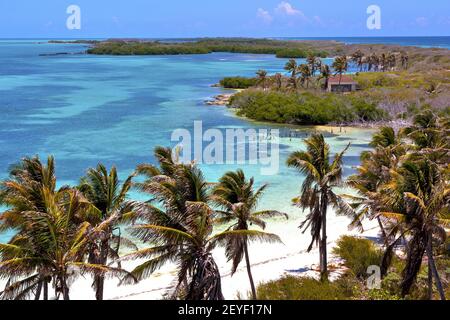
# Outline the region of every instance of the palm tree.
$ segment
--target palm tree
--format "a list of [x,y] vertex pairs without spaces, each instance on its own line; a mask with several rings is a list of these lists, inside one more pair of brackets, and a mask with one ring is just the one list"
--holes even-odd
[[311,75],[314,76],[316,72],[316,70],[320,69],[321,65],[322,64],[320,59],[316,56],[313,54],[309,54],[306,59],[307,64],[309,67],[311,71]]
[[273,77],[275,81],[277,89],[277,90],[281,90],[282,86],[283,76],[282,77],[281,73],[276,73]]
[[268,71],[262,70],[258,70],[256,73],[258,80],[258,82],[262,84],[263,90],[267,89],[266,88],[267,72]]
[[338,56],[340,57],[336,57],[332,65],[332,67],[334,70],[335,71],[335,75],[339,74],[339,85],[340,85],[342,77],[342,74],[346,72],[348,69],[348,64],[347,57],[345,56]]
[[306,83],[306,86],[308,89],[309,85],[309,79],[311,78],[312,74],[311,70],[309,65],[305,64],[301,64],[298,68],[298,72],[299,72],[301,76],[300,77],[302,84]]
[[324,63],[321,67],[320,71],[320,75],[319,79],[325,79],[324,86],[325,89],[328,88],[328,82],[331,75],[331,71],[329,66],[325,64]]
[[438,118],[432,110],[427,110],[418,114],[414,117],[412,126],[407,127],[401,130],[401,134],[412,140],[416,146],[416,148],[424,152],[435,152],[436,150],[440,150],[447,152],[449,148],[448,130],[444,127],[440,126]]
[[389,53],[387,57],[387,63],[390,69],[392,70],[396,67],[397,61],[396,55],[393,53]]
[[[26,226],[26,221],[23,213],[30,211],[38,211],[43,212],[46,210],[42,193],[43,187],[53,193],[56,192],[55,162],[53,157],[48,157],[46,166],[43,164],[37,156],[32,158],[25,158],[18,164],[13,167],[10,172],[10,179],[2,181],[0,192],[0,204],[8,208],[0,214],[0,231],[16,230],[18,234],[10,241],[10,245],[14,243],[16,238],[23,239],[17,235],[24,230]],[[40,289],[36,297],[40,297],[40,292],[43,288],[44,294],[44,299],[48,299],[48,285],[49,279],[44,272],[39,272],[39,275],[23,280],[23,283],[29,284],[30,291],[34,288],[33,284]],[[29,270],[39,269],[39,264],[32,266],[30,263]],[[33,278],[37,282],[30,282]],[[2,275],[7,277],[8,273]],[[10,282],[15,279],[11,278]]]
[[291,73],[291,76],[289,80],[289,84],[295,89],[297,89],[297,79],[296,74],[297,76],[298,67],[297,63],[295,59],[290,59],[286,64],[284,68],[287,71]]
[[[98,209],[101,214],[99,218],[95,221],[95,225],[99,225],[107,221],[111,221],[99,237],[90,243],[89,262],[104,265],[108,265],[108,258],[118,260],[120,245],[123,244],[136,249],[138,248],[129,240],[120,235],[120,230],[119,225],[124,223],[127,215],[130,215],[132,208],[136,206],[136,202],[126,201],[127,194],[131,187],[133,176],[130,176],[120,185],[116,167],[112,167],[109,173],[104,165],[99,164],[96,168],[90,168],[80,182],[79,189],[90,202]],[[103,300],[104,282],[104,275],[100,274],[95,277],[93,285],[96,291],[96,300]],[[113,233],[118,230],[119,235]],[[120,261],[117,266],[120,268]]]
[[37,301],[40,297],[43,289],[43,299],[48,300],[48,284],[52,279],[57,300],[61,295],[65,300],[69,299],[69,286],[70,280],[78,275],[88,273],[96,275],[110,273],[117,274],[124,274],[121,270],[108,267],[104,265],[85,262],[85,256],[92,239],[98,237],[109,224],[108,220],[94,228],[88,221],[95,220],[99,212],[79,191],[65,187],[56,190],[55,166],[53,157],[48,157],[47,166],[43,165],[38,157],[23,159],[21,163],[12,169],[10,179],[2,182],[1,195],[2,204],[8,205],[8,209],[1,214],[2,228],[13,228],[17,231],[14,237],[6,244],[0,244],[0,276],[8,278],[8,283],[2,294],[2,299],[24,299],[34,293]]
[[289,60],[286,64],[284,68],[287,71],[291,73],[291,76],[292,78],[296,77],[297,70],[298,66],[296,60],[294,59],[289,59]]
[[352,220],[350,227],[355,228],[362,232],[363,228],[362,222],[365,218],[376,219],[379,225],[386,248],[382,264],[382,276],[386,275],[389,266],[393,255],[393,250],[396,244],[391,240],[396,237],[397,232],[389,226],[384,225],[380,214],[381,210],[381,205],[379,197],[379,193],[382,186],[391,180],[391,171],[396,169],[407,153],[408,147],[404,145],[399,135],[390,127],[382,127],[372,138],[372,140],[369,145],[375,149],[361,153],[361,165],[357,167],[357,173],[349,177],[345,183],[357,191],[357,195],[345,195],[346,198],[351,200],[351,205],[356,212],[351,216]]
[[139,166],[137,172],[147,178],[144,182],[135,184],[139,189],[152,195],[154,202],[148,204],[146,210],[141,210],[136,218],[143,223],[133,226],[131,233],[145,243],[151,243],[151,247],[137,251],[126,256],[129,259],[144,258],[149,259],[134,269],[131,273],[138,279],[143,279],[169,261],[176,262],[178,267],[177,283],[173,294],[189,300],[223,300],[220,273],[211,252],[218,245],[225,245],[230,241],[245,238],[252,240],[258,240],[261,234],[257,231],[239,230],[232,230],[212,235],[214,211],[210,206],[211,199],[210,186],[204,179],[202,172],[195,164],[179,164],[171,149],[158,147],[155,151],[155,155],[159,163],[159,168],[148,164]]
[[340,196],[334,193],[333,188],[342,185],[342,173],[343,169],[342,162],[343,156],[349,146],[348,146],[340,153],[335,155],[334,161],[330,163],[330,156],[329,145],[325,143],[324,138],[322,134],[314,134],[309,138],[304,140],[307,150],[294,152],[288,157],[287,165],[297,169],[306,176],[301,189],[301,195],[292,202],[304,210],[309,208],[310,212],[306,219],[299,227],[305,231],[309,228],[311,228],[312,241],[308,248],[309,253],[312,249],[314,243],[319,244],[320,260],[320,271],[322,280],[328,279],[327,260],[327,236],[326,227],[327,209],[330,204],[334,206],[339,213],[349,215],[353,210]]
[[381,67],[381,71],[385,72],[388,65],[388,55],[384,53],[382,53],[379,58],[379,62]]
[[353,62],[357,65],[360,71],[362,71],[363,61],[364,55],[362,51],[360,50],[358,50],[352,54],[351,58]]
[[444,228],[450,225],[449,213],[450,191],[447,182],[439,166],[422,155],[416,154],[402,164],[393,174],[391,182],[384,185],[381,194],[383,209],[382,215],[397,226],[402,226],[410,236],[407,251],[406,265],[403,271],[403,278],[401,286],[402,297],[408,294],[418,274],[424,254],[428,256],[430,287],[432,284],[432,277],[434,277],[437,289],[442,300],[445,300],[442,284],[434,261],[433,242],[441,243],[445,240],[446,232]]
[[[254,191],[254,179],[247,180],[242,169],[235,172],[227,172],[220,180],[219,184],[214,188],[213,195],[213,201],[224,211],[217,211],[218,217],[216,221],[220,223],[231,223],[227,230],[249,230],[249,225],[255,224],[263,229],[267,226],[263,219],[268,217],[283,216],[287,218],[286,214],[273,210],[268,210],[255,212],[258,202],[267,186],[266,184]],[[253,300],[256,300],[256,291],[251,270],[248,248],[248,238],[231,239],[226,243],[226,253],[228,260],[233,262],[232,267],[232,274],[235,273],[243,257],[245,257],[247,271],[251,287]],[[263,232],[258,232],[261,241],[267,240],[271,242],[275,240],[279,240],[277,236]]]
[[408,66],[409,58],[407,54],[408,53],[402,52],[401,55],[400,59],[401,61],[402,68],[406,70],[407,68],[408,70]]
[[368,57],[368,70],[369,72],[373,70],[371,69],[374,68],[374,71],[378,71],[379,69],[379,57],[374,53]]

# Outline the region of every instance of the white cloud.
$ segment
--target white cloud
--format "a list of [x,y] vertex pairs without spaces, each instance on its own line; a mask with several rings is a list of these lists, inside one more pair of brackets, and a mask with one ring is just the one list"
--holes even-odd
[[260,7],[257,11],[257,17],[263,21],[265,23],[269,24],[273,21],[273,17],[271,15],[268,11],[261,8]]
[[290,16],[304,16],[303,12],[294,8],[290,3],[284,1],[280,3],[279,3],[275,10],[276,13],[284,14]]

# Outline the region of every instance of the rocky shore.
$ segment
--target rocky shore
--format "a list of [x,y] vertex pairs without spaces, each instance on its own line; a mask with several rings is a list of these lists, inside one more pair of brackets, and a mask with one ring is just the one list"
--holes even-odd
[[230,100],[233,95],[234,94],[220,94],[216,96],[209,100],[206,100],[205,103],[207,105],[211,105],[226,106],[228,105]]

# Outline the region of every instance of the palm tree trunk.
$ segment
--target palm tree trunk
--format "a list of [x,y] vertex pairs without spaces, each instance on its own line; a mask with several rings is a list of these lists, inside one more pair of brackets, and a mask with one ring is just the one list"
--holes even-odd
[[38,285],[36,290],[35,299],[36,300],[40,300],[41,291],[42,291],[43,280],[39,280]]
[[246,266],[249,279],[251,287],[252,293],[252,299],[255,300],[257,299],[256,293],[256,289],[254,283],[253,277],[251,271],[251,267],[249,258],[248,249],[247,240],[245,240],[244,245],[244,253],[246,262]]
[[434,276],[436,284],[436,286],[440,295],[441,300],[446,300],[444,292],[442,285],[435,263],[433,255],[432,246],[432,236],[429,236],[427,248],[427,252],[429,264],[430,268],[431,266],[432,273]]
[[69,288],[67,284],[67,279],[66,275],[63,275],[61,279],[62,292],[63,296],[63,300],[70,300],[69,293]]
[[382,233],[383,239],[383,240],[386,244],[387,237],[386,232],[379,216],[377,218],[378,223]]
[[[104,290],[104,286],[105,276],[102,274],[95,276],[96,288],[96,300],[103,300]],[[105,265],[106,265],[109,251],[109,238],[102,241],[100,251],[100,264]]]
[[323,194],[322,192],[322,233],[321,246],[322,248],[320,268],[321,272],[320,277],[321,277],[321,281],[328,280],[327,258],[327,238],[326,221],[327,209],[328,201],[327,196],[325,191]]
[[48,279],[45,279],[43,285],[43,300],[48,300]]
[[432,277],[433,277],[432,273],[432,269],[430,260],[428,258],[428,300],[433,300],[433,281]]

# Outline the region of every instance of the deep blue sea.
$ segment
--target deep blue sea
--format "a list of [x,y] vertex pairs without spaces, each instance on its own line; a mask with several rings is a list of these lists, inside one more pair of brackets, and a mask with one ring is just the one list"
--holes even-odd
[[[265,69],[272,73],[282,71],[286,60],[267,55],[217,53],[205,55],[163,56],[98,56],[78,54],[86,50],[86,46],[71,44],[49,44],[44,40],[0,40],[0,178],[6,178],[10,166],[25,156],[39,155],[43,158],[50,154],[56,157],[58,184],[76,184],[87,168],[102,162],[108,166],[117,165],[122,178],[131,173],[138,163],[153,162],[152,150],[159,145],[175,145],[171,140],[171,133],[178,128],[192,129],[195,120],[203,120],[203,129],[216,128],[223,130],[229,128],[267,128],[272,126],[264,124],[257,124],[235,117],[231,111],[224,107],[204,105],[203,100],[225,91],[210,86],[226,76],[251,76],[259,69]],[[284,163],[289,152],[303,147],[301,139],[283,137],[280,146],[280,169],[278,175],[262,176],[258,165],[201,165],[209,181],[216,181],[225,171],[242,167],[249,176],[255,176],[258,183],[270,183],[267,194],[261,203],[262,207],[287,211],[297,218],[302,214],[290,206],[290,201],[298,192],[302,179],[295,171],[286,168]],[[324,130],[333,151],[339,151],[349,142],[353,143],[345,158],[346,174],[351,173],[354,166],[358,164],[360,152],[366,149],[371,136],[371,130],[347,129],[343,132],[319,128],[304,128],[300,133],[301,138],[313,130]],[[416,45],[449,45],[449,39],[422,39]],[[41,56],[60,52],[74,53],[70,55]],[[7,241],[9,234],[0,235],[0,241]],[[135,193],[131,197],[143,197]],[[355,39],[350,41],[366,41]]]
[[379,44],[394,45],[409,46],[426,47],[430,47],[445,48],[450,49],[450,36],[441,36],[427,37],[422,37],[320,37],[314,38],[312,37],[300,38],[293,37],[289,38],[277,38],[275,39],[296,40],[334,40],[342,42],[348,44]]

